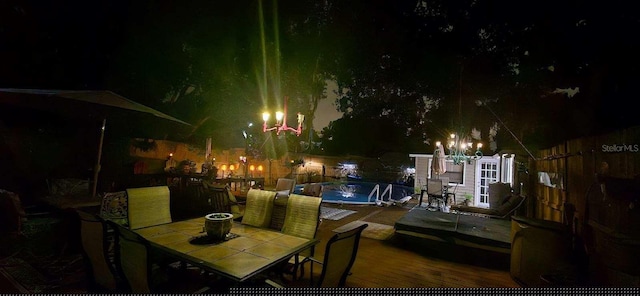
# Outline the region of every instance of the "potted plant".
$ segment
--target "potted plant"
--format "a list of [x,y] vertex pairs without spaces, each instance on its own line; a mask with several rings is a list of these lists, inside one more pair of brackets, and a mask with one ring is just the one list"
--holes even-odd
[[471,206],[469,205],[473,204],[473,195],[469,193],[466,193],[463,195],[465,199],[463,200],[463,204],[466,206]]
[[231,213],[212,213],[205,216],[205,230],[207,234],[211,239],[219,241],[220,240],[224,240],[229,232],[232,226],[232,222],[233,216]]

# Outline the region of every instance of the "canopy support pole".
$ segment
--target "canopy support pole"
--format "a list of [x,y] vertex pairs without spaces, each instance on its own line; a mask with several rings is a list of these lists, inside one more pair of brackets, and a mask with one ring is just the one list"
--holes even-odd
[[102,124],[100,133],[100,137],[97,155],[97,159],[96,164],[94,170],[93,184],[92,193],[92,198],[96,197],[97,186],[98,176],[101,169],[101,158],[103,146],[104,136],[106,124],[106,118],[104,118],[102,122]]

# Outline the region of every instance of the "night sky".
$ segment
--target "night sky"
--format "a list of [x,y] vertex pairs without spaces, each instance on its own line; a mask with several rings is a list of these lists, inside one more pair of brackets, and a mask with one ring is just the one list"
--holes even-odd
[[[319,110],[340,101],[348,119],[335,127],[354,125],[345,121],[386,117],[398,131],[410,129],[416,138],[402,141],[416,143],[410,150],[416,151],[421,143],[431,143],[459,125],[468,129],[475,124],[487,135],[489,127],[497,121],[494,115],[474,105],[477,100],[489,101],[496,115],[533,146],[542,147],[566,139],[638,124],[635,108],[626,108],[636,96],[635,87],[640,63],[637,54],[638,17],[625,1],[615,1],[602,5],[564,1],[464,1],[454,4],[442,1],[329,1],[331,7],[323,7],[314,1],[245,1],[239,4],[223,1],[44,1],[8,0],[0,4],[0,88],[80,89],[107,89],[197,125],[199,134],[240,141],[237,129],[222,131],[230,126],[245,126],[248,121],[259,123],[262,110],[280,104],[284,95],[305,99],[315,91],[309,77],[320,74],[337,81],[342,90],[352,90],[337,96],[329,88]],[[437,100],[437,112],[432,112],[420,101],[425,97]],[[292,108],[308,110],[305,104],[294,100]],[[575,96],[568,96],[559,89],[579,90]],[[557,124],[565,122],[567,131],[557,132]]]

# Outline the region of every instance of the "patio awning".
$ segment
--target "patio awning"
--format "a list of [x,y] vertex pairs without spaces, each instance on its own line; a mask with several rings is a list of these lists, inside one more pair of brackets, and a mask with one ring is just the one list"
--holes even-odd
[[98,176],[101,165],[101,160],[105,129],[108,121],[112,124],[119,126],[118,133],[133,137],[146,137],[153,138],[159,134],[176,133],[180,131],[174,127],[184,127],[191,128],[191,124],[139,103],[133,101],[107,90],[53,90],[0,88],[0,104],[4,110],[6,116],[18,116],[27,117],[38,114],[55,114],[68,119],[89,120],[101,122],[100,135],[93,181],[93,190],[92,194],[95,198]]
[[140,104],[110,91],[104,90],[53,90],[31,89],[22,89],[0,88],[0,103],[48,111],[72,114],[75,116],[83,115],[96,117],[119,116],[118,112],[127,112],[132,111],[150,115],[185,125],[190,126],[190,124],[181,120],[144,105]]

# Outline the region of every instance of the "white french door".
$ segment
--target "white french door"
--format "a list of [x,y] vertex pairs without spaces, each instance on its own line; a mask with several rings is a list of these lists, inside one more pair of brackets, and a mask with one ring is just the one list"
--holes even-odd
[[489,184],[494,183],[499,181],[500,171],[499,159],[491,158],[485,158],[477,160],[476,179],[475,177],[476,182],[474,198],[474,206],[481,207],[489,207]]

